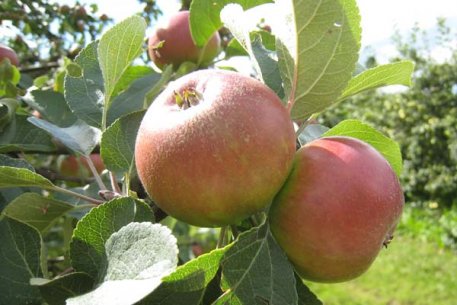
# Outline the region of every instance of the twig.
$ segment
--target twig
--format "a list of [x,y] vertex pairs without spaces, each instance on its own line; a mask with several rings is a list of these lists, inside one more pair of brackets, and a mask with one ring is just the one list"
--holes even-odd
[[108,189],[104,183],[103,182],[99,174],[96,169],[94,164],[91,158],[87,156],[83,156],[87,162],[92,173],[94,178],[98,185],[101,190],[106,190]]
[[121,194],[122,192],[122,191],[119,186],[117,181],[116,177],[112,171],[109,171],[109,173],[111,184],[112,190],[117,193]]
[[76,197],[77,197],[86,201],[92,203],[96,205],[102,204],[104,201],[99,200],[86,196],[85,195],[74,192],[61,187],[57,186],[54,185],[51,189],[50,187],[49,190],[54,191],[60,192],[66,194]]

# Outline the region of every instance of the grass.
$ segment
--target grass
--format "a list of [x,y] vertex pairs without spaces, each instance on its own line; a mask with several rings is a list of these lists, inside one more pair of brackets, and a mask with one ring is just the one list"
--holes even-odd
[[457,305],[457,253],[439,247],[434,243],[406,236],[396,236],[387,250],[383,250],[367,273],[352,281],[338,284],[330,284],[306,283],[326,305],[428,305],[432,304],[447,305]]

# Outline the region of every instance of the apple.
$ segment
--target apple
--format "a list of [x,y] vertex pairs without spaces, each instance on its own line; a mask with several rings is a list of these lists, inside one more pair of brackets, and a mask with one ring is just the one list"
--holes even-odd
[[17,55],[15,51],[12,49],[2,44],[0,44],[0,62],[2,62],[5,58],[9,59],[10,63],[15,66],[18,66],[19,64],[19,60]]
[[162,68],[167,64],[171,64],[176,68],[181,64],[186,61],[195,63],[199,66],[206,66],[217,56],[220,51],[220,45],[221,41],[218,31],[214,33],[203,48],[196,47],[191,35],[189,20],[190,15],[189,11],[180,11],[169,18],[166,23],[158,27],[150,37],[148,41],[148,51],[151,59],[157,67]]
[[310,142],[296,152],[292,171],[285,184],[275,198],[269,212],[269,220],[273,236],[294,265],[299,275],[304,279],[320,282],[339,282],[353,279],[366,271],[374,260],[383,246],[388,244],[401,214],[404,203],[403,193],[397,176],[383,156],[376,150],[366,143],[356,139],[347,137],[327,137]]
[[[60,160],[59,161],[59,171],[62,175],[72,177],[84,176],[88,177],[92,177],[93,175],[87,162],[85,158],[81,156],[77,157],[73,155],[69,155]],[[89,156],[93,163],[97,172],[100,174],[105,168],[102,160],[100,154],[94,153]]]
[[141,123],[136,139],[135,158],[138,175],[145,189],[154,202],[169,215],[193,225],[205,227],[213,227],[234,224],[266,207],[283,184],[290,171],[295,151],[295,138],[294,129],[289,114],[275,93],[259,81],[239,73],[219,70],[200,70],[186,75],[173,82],[160,94],[147,111]]

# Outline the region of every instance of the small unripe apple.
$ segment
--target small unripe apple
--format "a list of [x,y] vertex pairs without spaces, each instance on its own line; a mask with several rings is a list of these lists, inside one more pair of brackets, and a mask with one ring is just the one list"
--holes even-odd
[[19,60],[17,55],[15,51],[12,49],[2,44],[0,44],[0,62],[2,62],[5,58],[9,59],[10,63],[15,66],[18,66],[19,64]]
[[295,136],[293,126],[288,113],[275,93],[262,83],[252,78],[233,72],[217,70],[201,70],[187,75],[171,83],[152,104],[145,115],[139,129],[136,141],[135,158],[138,175],[148,194],[159,207],[171,216],[193,225],[208,227],[222,226],[235,223],[265,208],[283,184],[290,170],[295,150]]
[[196,46],[191,36],[189,19],[190,15],[189,11],[180,11],[169,18],[166,23],[158,27],[149,39],[148,44],[148,51],[151,59],[157,67],[162,68],[167,64],[171,64],[176,68],[182,63],[187,61],[192,62],[200,66],[206,66],[217,56],[220,51],[220,37],[217,31],[213,34],[204,47],[200,48]]
[[278,243],[303,279],[321,282],[339,282],[353,279],[366,271],[375,259],[382,247],[390,241],[395,227],[400,217],[404,203],[403,193],[397,177],[387,161],[381,154],[365,142],[350,137],[327,137],[310,142],[297,151],[291,173],[285,184],[275,198],[269,212],[271,230]]
[[[85,158],[81,156],[77,157],[73,155],[69,155],[60,160],[58,165],[60,173],[65,176],[74,177],[82,176],[88,177],[92,177],[93,175],[87,162]],[[96,170],[99,174],[105,169],[103,162],[99,154],[95,153],[89,156],[93,163]]]

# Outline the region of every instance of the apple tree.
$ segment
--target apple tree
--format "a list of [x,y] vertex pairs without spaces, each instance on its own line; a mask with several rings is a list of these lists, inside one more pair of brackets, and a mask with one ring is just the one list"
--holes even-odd
[[[348,98],[370,89],[396,84],[410,85],[413,63],[405,60],[364,70],[357,65],[361,38],[360,17],[356,0],[301,1],[287,0],[218,1],[192,0],[185,24],[177,27],[179,33],[164,33],[169,27],[157,28],[159,39],[145,37],[147,23],[143,17],[134,15],[109,28],[101,37],[85,44],[74,60],[63,62],[64,79],[17,88],[24,73],[2,57],[0,76],[0,265],[1,269],[0,304],[323,304],[302,280],[332,282],[352,279],[365,271],[381,249],[389,243],[404,204],[398,177],[402,171],[402,158],[398,144],[362,121],[348,119],[329,129],[315,122],[318,115]],[[242,55],[244,68],[231,63],[230,58]],[[152,61],[142,65],[135,59],[149,54]],[[249,67],[250,75],[237,71]],[[328,263],[337,254],[339,262]],[[67,154],[75,156],[69,163]]]

